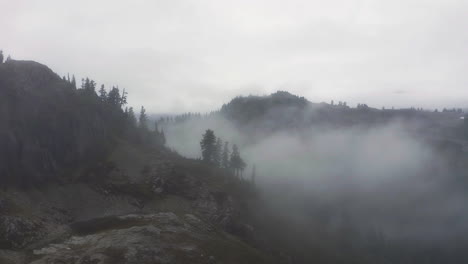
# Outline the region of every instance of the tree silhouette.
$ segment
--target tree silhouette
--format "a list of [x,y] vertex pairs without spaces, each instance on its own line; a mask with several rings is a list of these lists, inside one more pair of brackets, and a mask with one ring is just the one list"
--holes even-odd
[[105,89],[104,84],[102,84],[100,89],[99,92],[99,98],[100,98],[102,102],[106,102],[107,100],[107,91]]
[[148,118],[146,114],[146,110],[142,105],[141,107],[139,119],[139,128],[144,131],[146,131],[148,130],[148,126],[147,121],[148,123]]
[[234,144],[233,147],[232,154],[231,152],[231,157],[230,161],[231,167],[234,171],[234,174],[239,177],[242,177],[243,170],[245,169],[246,165],[246,164],[241,157],[240,154],[239,150],[236,144]]
[[134,128],[137,127],[137,120],[135,116],[135,114],[133,108],[134,107],[129,107],[127,114],[127,119],[130,126],[130,127]]
[[76,80],[74,74],[72,77],[71,84],[74,89],[76,89]]
[[209,129],[207,129],[203,135],[200,144],[202,152],[202,158],[205,162],[209,162],[209,163],[213,162],[213,156],[215,151],[216,145],[215,147],[216,142],[216,138],[213,130]]
[[116,87],[112,87],[112,88],[109,92],[107,96],[107,102],[111,105],[121,107],[121,98],[119,89]]
[[0,64],[3,63],[4,57],[3,52],[4,51],[0,50]]
[[128,94],[125,89],[123,89],[122,94],[120,97],[119,103],[120,105],[120,107],[122,107],[127,104],[127,94]]
[[84,79],[82,79],[82,88],[86,93],[87,94],[91,95],[95,95],[95,87],[96,85],[95,81],[91,80],[88,78]]

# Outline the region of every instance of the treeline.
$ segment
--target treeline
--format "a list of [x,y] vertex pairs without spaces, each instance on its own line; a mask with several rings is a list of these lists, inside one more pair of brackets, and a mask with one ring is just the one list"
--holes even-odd
[[204,133],[200,142],[202,158],[203,161],[219,168],[225,169],[232,172],[236,176],[242,178],[244,170],[247,165],[241,156],[238,146],[234,143],[232,147],[232,152],[227,141],[223,142],[221,138],[216,136],[213,130],[209,129]]
[[35,62],[10,60],[0,64],[0,104],[3,110],[0,114],[0,185],[8,186],[13,184],[24,186],[33,186],[52,179],[57,179],[62,175],[71,175],[70,171],[77,169],[81,171],[93,166],[106,158],[120,140],[148,146],[156,147],[165,144],[165,133],[154,124],[150,124],[144,107],[141,107],[139,116],[135,115],[133,108],[127,106],[127,92],[116,87],[107,88],[103,85],[96,91],[97,85],[95,81],[85,77],[78,88],[74,76],[61,78],[45,66]]
[[[155,121],[152,130],[149,124],[149,120],[144,106],[141,106],[139,115],[137,120],[135,112],[133,107],[127,107],[127,98],[128,94],[124,88],[121,93],[119,87],[113,86],[107,91],[103,83],[97,93],[96,90],[96,82],[88,78],[83,78],[82,81],[81,88],[76,90],[84,96],[87,96],[102,107],[107,113],[108,118],[118,127],[120,126],[121,135],[130,140],[136,143],[162,145],[166,143],[164,131],[158,127],[158,123]],[[70,79],[68,74],[67,79],[64,75],[63,80],[68,82],[72,87],[76,88],[76,83],[74,75]]]
[[191,120],[195,120],[199,119],[208,118],[214,114],[219,113],[215,111],[212,112],[203,114],[199,113],[195,113],[189,112],[177,115],[165,116],[161,117],[158,119],[158,123],[162,125],[164,124],[177,123],[182,123]]

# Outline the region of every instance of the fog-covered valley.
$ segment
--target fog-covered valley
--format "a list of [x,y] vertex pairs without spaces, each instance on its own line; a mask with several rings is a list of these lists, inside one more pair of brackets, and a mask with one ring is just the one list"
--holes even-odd
[[[248,165],[243,174],[244,180],[251,181],[252,173],[255,173],[255,184],[262,194],[264,203],[272,217],[284,219],[285,226],[274,227],[287,233],[290,225],[300,234],[302,230],[307,238],[298,238],[294,243],[313,243],[322,240],[349,239],[349,246],[359,251],[371,245],[379,248],[381,255],[397,261],[413,257],[419,260],[423,250],[437,249],[441,256],[450,253],[459,258],[460,243],[466,243],[465,238],[468,233],[468,211],[465,206],[467,201],[466,154],[463,149],[463,138],[454,141],[454,130],[461,129],[463,122],[457,113],[440,118],[440,113],[411,110],[395,113],[389,118],[382,117],[382,112],[392,112],[392,110],[361,109],[361,116],[378,115],[369,122],[356,119],[345,112],[357,110],[348,108],[341,109],[344,120],[322,120],[325,112],[331,112],[337,107],[322,103],[321,110],[315,105],[303,107],[293,101],[287,101],[290,95],[279,93],[270,96],[255,98],[257,103],[277,97],[278,101],[265,109],[261,115],[252,114],[248,123],[228,117],[232,106],[225,106],[221,111],[202,116],[189,115],[176,121],[160,120],[167,135],[167,145],[181,154],[194,158],[201,158],[199,140],[206,129],[212,129],[222,140],[238,145]],[[308,117],[319,118],[320,122],[303,122]],[[400,246],[406,248],[406,253],[391,251]],[[242,107],[248,109],[251,102],[248,96]],[[291,122],[298,114],[302,123]],[[451,119],[454,126],[446,126],[446,121]],[[286,96],[283,101],[276,96]]]

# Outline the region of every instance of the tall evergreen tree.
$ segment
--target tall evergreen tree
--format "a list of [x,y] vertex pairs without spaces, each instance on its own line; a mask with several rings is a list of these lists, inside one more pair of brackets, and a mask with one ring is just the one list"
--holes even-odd
[[88,78],[84,79],[82,79],[82,87],[81,87],[86,93],[91,95],[96,93],[95,90],[96,83]]
[[113,86],[111,90],[109,92],[107,96],[107,102],[112,105],[120,108],[121,106],[121,99],[120,92],[118,88]]
[[147,131],[148,129],[148,118],[146,114],[146,110],[142,105],[141,107],[139,119],[139,128],[142,130]]
[[120,98],[120,101],[119,102],[121,107],[122,107],[127,104],[127,94],[128,94],[125,89],[123,89],[122,94]]
[[209,162],[209,163],[213,162],[213,156],[215,151],[216,137],[213,130],[209,129],[207,129],[203,135],[200,144],[202,152],[202,157],[205,162]]
[[107,100],[107,90],[106,92],[104,84],[102,84],[100,89],[99,92],[99,97],[102,102],[106,102]]
[[236,144],[233,145],[233,150],[232,150],[230,163],[231,165],[232,170],[233,169],[236,176],[242,177],[242,173],[245,168],[246,164],[241,157],[240,154],[239,150]]
[[129,107],[128,110],[127,117],[128,115],[128,120],[130,127],[135,128],[137,127],[137,120],[134,112],[133,107]]
[[4,57],[3,52],[4,51],[0,50],[0,64],[3,63]]
[[74,89],[76,89],[76,80],[74,74],[72,77],[71,84]]

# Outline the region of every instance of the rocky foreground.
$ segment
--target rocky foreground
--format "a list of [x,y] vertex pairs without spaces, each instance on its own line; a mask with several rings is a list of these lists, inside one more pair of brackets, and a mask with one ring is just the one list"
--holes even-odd
[[94,172],[81,173],[86,177],[60,183],[51,183],[46,186],[24,189],[10,189],[0,192],[0,263],[32,263],[36,264],[65,263],[87,264],[128,263],[273,263],[272,259],[256,247],[254,227],[248,222],[248,198],[255,194],[250,183],[241,181],[197,161],[185,159],[167,151],[147,150],[144,155],[130,155],[135,149],[128,145],[117,148],[105,166],[111,168],[94,180],[89,176],[98,171],[102,173],[102,168],[96,168]]

